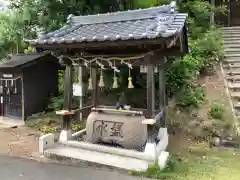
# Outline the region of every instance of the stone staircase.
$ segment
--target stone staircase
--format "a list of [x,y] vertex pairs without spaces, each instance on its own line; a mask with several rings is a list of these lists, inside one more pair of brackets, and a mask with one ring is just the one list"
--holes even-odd
[[[240,27],[225,27],[224,30],[223,38],[224,40],[225,58],[222,65],[226,80],[226,84],[228,87],[228,94],[230,95],[232,104],[233,112],[236,117],[236,121],[240,119]],[[238,124],[238,121],[235,122]]]

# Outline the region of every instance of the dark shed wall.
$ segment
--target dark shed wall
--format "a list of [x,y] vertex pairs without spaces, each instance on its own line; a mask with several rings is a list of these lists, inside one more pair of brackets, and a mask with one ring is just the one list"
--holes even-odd
[[58,65],[54,60],[50,60],[49,57],[42,57],[45,59],[41,59],[37,60],[35,64],[23,69],[24,96],[25,103],[24,104],[25,118],[32,115],[33,114],[43,111],[47,104],[48,98],[52,93],[53,95],[58,93]]

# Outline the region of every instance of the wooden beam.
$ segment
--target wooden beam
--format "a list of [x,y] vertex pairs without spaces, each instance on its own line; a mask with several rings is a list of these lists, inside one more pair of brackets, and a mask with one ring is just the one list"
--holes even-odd
[[121,47],[133,46],[137,46],[142,45],[140,46],[154,45],[154,44],[158,45],[162,44],[167,40],[172,39],[172,37],[168,37],[166,38],[148,39],[134,40],[136,39],[128,40],[122,40],[112,41],[94,42],[86,42],[76,43],[78,42],[72,43],[68,43],[60,44],[56,43],[52,44],[42,44],[32,45],[35,46],[36,48],[53,49],[59,48],[62,49],[91,49],[95,48],[100,49],[98,48],[114,47],[118,47],[123,46]]
[[[123,58],[130,57],[128,58],[134,57],[141,56],[143,57],[138,59],[132,60],[127,61],[133,65],[131,66],[137,66],[150,64],[155,65],[160,65],[164,63],[162,60],[164,56],[180,56],[184,54],[186,52],[181,52],[181,51],[180,47],[172,47],[168,49],[160,49],[148,52],[148,55],[147,53],[145,54],[128,54],[128,56],[119,54],[118,55],[100,54],[99,54],[88,56],[74,56],[75,58],[76,59],[81,57],[89,61],[96,57],[97,58],[103,58],[116,57]],[[126,67],[126,65],[121,63],[121,60],[115,60],[115,65],[119,67]],[[76,60],[76,61],[76,63],[81,65],[83,66],[85,62],[82,60]],[[109,67],[109,63],[107,61],[103,61],[100,63],[103,63],[105,67]],[[154,55],[160,57],[157,59],[152,58],[148,58],[145,56],[151,56]],[[99,66],[95,64],[97,63],[92,63],[91,67],[95,67],[99,68]],[[67,54],[64,56],[68,56]],[[62,58],[60,59],[64,59],[66,58]],[[64,60],[64,62],[66,61],[68,60]]]

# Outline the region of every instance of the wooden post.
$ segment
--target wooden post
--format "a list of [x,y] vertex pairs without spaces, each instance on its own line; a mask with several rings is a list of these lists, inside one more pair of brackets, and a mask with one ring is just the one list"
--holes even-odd
[[[65,71],[64,86],[64,110],[72,111],[72,75],[73,69],[72,64],[67,64],[66,67]],[[67,131],[71,130],[71,122],[72,116],[71,114],[67,114],[62,116],[62,126],[63,130]]]
[[154,66],[152,65],[148,65],[147,68],[147,117],[150,118],[154,118],[155,114],[154,112],[155,110],[155,89],[154,72]]
[[[212,10],[210,17],[210,24],[211,26],[215,24],[215,14]],[[211,5],[214,6],[215,6],[215,0],[211,0]]]
[[[80,87],[81,87],[81,91],[83,91],[83,81],[82,74],[83,68],[80,64],[78,70],[78,79]],[[83,93],[79,98],[79,109],[82,109],[83,107]],[[82,112],[80,112],[79,115],[79,120],[82,121]]]
[[228,17],[227,15],[228,19],[228,27],[232,26],[231,25],[231,1],[229,1],[227,7],[227,12],[228,10],[227,14],[228,12]]
[[72,112],[71,114],[72,108],[72,90],[73,68],[72,63],[70,59],[66,57],[63,57],[61,60],[61,64],[62,62],[65,66],[66,65],[64,81],[64,103],[63,108],[69,112],[65,114],[64,112],[62,115],[62,128],[61,133],[59,139],[59,141],[66,141],[70,139],[72,135],[71,129],[72,117]]
[[92,99],[93,101],[93,105],[95,108],[98,104],[98,90],[97,75],[97,68],[92,68],[92,79],[93,83],[92,81],[93,85],[93,98]]
[[165,71],[164,64],[160,66],[158,66],[159,78],[159,108],[161,112],[162,110],[163,114],[163,115],[160,121],[161,128],[162,127],[166,127],[166,118],[165,120],[166,112],[167,99],[166,96],[166,90],[165,86],[166,88],[165,73],[164,75]]
[[73,94],[72,89],[72,74],[73,68],[71,64],[67,64],[66,67],[65,71],[64,86],[64,109],[70,111],[71,111],[72,107],[72,92]]

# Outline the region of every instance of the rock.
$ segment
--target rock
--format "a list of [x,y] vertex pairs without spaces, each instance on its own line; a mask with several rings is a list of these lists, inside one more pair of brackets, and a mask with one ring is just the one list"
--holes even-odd
[[214,137],[212,140],[213,145],[216,146],[220,146],[221,141],[219,137]]

